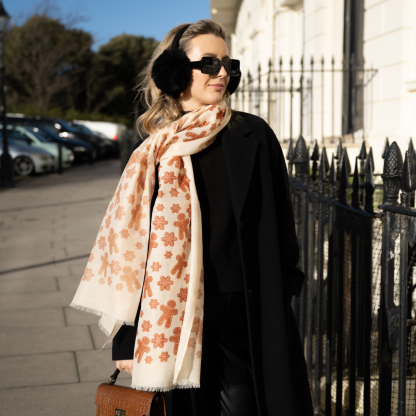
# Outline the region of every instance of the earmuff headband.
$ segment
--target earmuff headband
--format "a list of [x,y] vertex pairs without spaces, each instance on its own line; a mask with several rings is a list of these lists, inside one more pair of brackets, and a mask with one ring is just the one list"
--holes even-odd
[[[157,88],[161,90],[164,94],[177,97],[185,90],[191,80],[192,72],[190,61],[184,50],[179,48],[179,42],[184,32],[192,25],[188,24],[181,28],[176,34],[172,42],[170,49],[165,50],[155,61],[152,68],[151,76]],[[241,78],[241,70],[240,75],[230,77],[227,89],[231,96],[237,88]]]

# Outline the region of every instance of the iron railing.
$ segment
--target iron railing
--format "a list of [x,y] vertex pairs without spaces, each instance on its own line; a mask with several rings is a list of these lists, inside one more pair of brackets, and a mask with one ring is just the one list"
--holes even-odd
[[[411,139],[404,161],[397,143],[386,142],[382,157],[384,157],[383,184],[374,184],[374,162],[371,146],[368,152],[364,140],[355,159],[352,173],[347,151],[340,138],[329,165],[325,147],[320,150],[316,139],[309,149],[301,136],[293,148],[293,141],[289,139],[287,156],[296,225],[301,253],[300,266],[305,273],[305,282],[300,298],[294,298],[292,305],[297,320],[305,354],[314,403],[315,415],[372,415],[376,416],[399,415],[415,415],[416,389],[415,376],[416,354],[416,304],[414,294],[416,279],[413,272],[416,265],[416,210],[414,206],[416,156]],[[397,199],[401,189],[401,204]]]
[[[356,65],[353,59],[348,64],[344,62],[341,68],[337,67],[333,57],[328,65],[323,57],[318,61],[311,57],[309,62],[306,66],[303,57],[297,67],[291,57],[288,64],[284,65],[283,58],[279,59],[278,68],[274,67],[271,59],[269,59],[267,72],[263,72],[260,63],[257,69],[257,75],[252,75],[249,71],[243,76],[239,86],[232,98],[232,107],[237,110],[255,114],[265,119],[283,143],[290,139],[301,135],[312,138],[320,137],[323,144],[327,140],[335,141],[338,136],[344,137],[349,134],[354,142],[354,132],[362,130],[361,137],[365,136],[365,128],[371,126],[371,82],[378,70],[363,68]],[[347,76],[349,80],[349,92],[342,91]],[[337,114],[341,114],[341,119],[337,118]]]

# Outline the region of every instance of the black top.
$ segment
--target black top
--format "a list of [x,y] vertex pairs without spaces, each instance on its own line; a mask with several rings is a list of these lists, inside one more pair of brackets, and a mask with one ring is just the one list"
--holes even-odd
[[[222,145],[222,135],[220,131],[214,142],[202,151],[191,156],[196,187],[200,204],[202,223],[203,247],[204,287],[204,293],[222,293],[243,290],[242,267],[238,247],[236,222],[232,206],[230,191]],[[140,309],[140,305],[134,326],[122,326],[114,338],[113,343],[113,360],[133,359],[134,345]],[[157,165],[156,170],[156,176],[155,191],[159,187]],[[157,192],[153,193],[151,208],[153,210]]]

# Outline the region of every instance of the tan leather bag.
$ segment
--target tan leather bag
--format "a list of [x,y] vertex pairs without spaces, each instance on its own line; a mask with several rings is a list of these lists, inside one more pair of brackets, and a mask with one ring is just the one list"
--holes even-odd
[[127,387],[118,386],[114,385],[120,370],[117,369],[110,378],[108,382],[100,384],[96,393],[95,404],[97,405],[96,416],[166,416],[165,398],[163,392],[150,392],[142,391]]

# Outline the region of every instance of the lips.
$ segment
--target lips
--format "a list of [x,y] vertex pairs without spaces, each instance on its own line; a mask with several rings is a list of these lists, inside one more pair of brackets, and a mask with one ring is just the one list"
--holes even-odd
[[222,90],[224,87],[224,85],[222,84],[210,84],[208,85],[218,91]]

